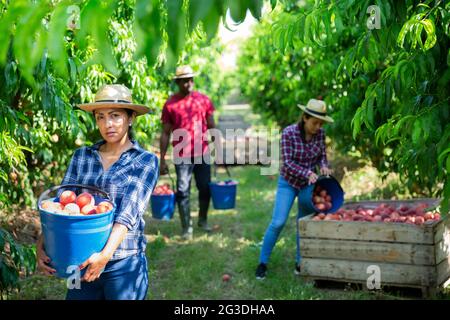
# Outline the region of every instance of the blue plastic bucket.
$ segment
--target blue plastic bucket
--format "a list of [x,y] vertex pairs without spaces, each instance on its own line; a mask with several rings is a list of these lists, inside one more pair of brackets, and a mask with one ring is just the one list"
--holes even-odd
[[234,184],[226,185],[228,184],[222,185],[217,184],[219,183],[213,182],[209,183],[211,195],[212,200],[214,208],[220,210],[231,209],[235,208],[236,197],[237,191],[237,184],[236,180]]
[[312,199],[314,190],[316,186],[320,186],[321,188],[326,190],[328,194],[332,197],[332,207],[328,210],[322,211],[320,212],[327,213],[331,213],[335,212],[343,205],[344,201],[344,192],[340,184],[334,177],[330,176],[321,176],[315,183],[308,186],[300,190],[298,197],[299,205],[301,211],[303,215],[307,215],[318,211],[314,206]]
[[[51,260],[50,264],[56,271],[56,275],[60,277],[65,278],[72,276],[79,265],[85,261],[94,253],[102,251],[111,233],[116,208],[114,204],[112,210],[108,212],[98,214],[78,216],[72,216],[54,213],[45,210],[40,208],[41,199],[40,197],[38,204],[44,240],[45,251]],[[108,198],[99,197],[94,195],[96,205],[102,201],[106,200],[112,203]],[[58,198],[48,198],[44,200],[58,201]],[[85,269],[79,274],[83,276]]]
[[174,214],[175,208],[175,194],[171,194],[167,195],[151,195],[151,201],[152,217],[156,219],[163,220],[171,220]]

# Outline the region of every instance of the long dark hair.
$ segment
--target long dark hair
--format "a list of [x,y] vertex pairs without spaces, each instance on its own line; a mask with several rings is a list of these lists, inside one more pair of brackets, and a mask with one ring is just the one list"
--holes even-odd
[[299,130],[302,138],[304,141],[306,138],[306,136],[304,128],[304,118],[308,119],[312,117],[312,116],[305,112],[302,112],[302,114],[300,116],[298,123]]
[[[134,140],[135,137],[134,132],[131,124],[128,128],[128,137],[130,141]],[[129,118],[131,118],[133,115],[134,111],[130,109],[122,109],[125,110]]]

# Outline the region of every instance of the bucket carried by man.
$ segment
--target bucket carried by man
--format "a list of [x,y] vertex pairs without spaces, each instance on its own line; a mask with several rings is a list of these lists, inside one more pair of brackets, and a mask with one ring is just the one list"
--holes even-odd
[[169,184],[160,185],[155,188],[151,196],[151,200],[152,218],[160,220],[171,220],[173,217],[175,209],[175,192],[174,194],[175,186],[174,181],[169,172],[168,174],[172,184],[172,190]]
[[[211,195],[212,200],[214,209],[224,210],[231,209],[235,208],[237,189],[238,182],[232,179],[229,170],[225,164],[225,168],[229,179],[222,181],[211,182],[209,183]],[[214,176],[216,179],[217,171],[217,164],[214,167]]]

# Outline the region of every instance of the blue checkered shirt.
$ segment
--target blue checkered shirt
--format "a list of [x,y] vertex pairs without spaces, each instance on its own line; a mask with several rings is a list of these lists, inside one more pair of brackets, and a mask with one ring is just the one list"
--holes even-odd
[[101,141],[90,147],[83,147],[76,150],[61,184],[81,184],[94,186],[108,193],[111,199],[116,206],[114,221],[127,227],[128,231],[124,239],[115,251],[111,260],[117,260],[145,251],[147,241],[144,232],[145,222],[143,217],[159,175],[158,160],[155,155],[141,148],[137,142],[133,141],[133,147],[122,154],[118,160],[105,172],[100,161],[99,147],[105,142]]

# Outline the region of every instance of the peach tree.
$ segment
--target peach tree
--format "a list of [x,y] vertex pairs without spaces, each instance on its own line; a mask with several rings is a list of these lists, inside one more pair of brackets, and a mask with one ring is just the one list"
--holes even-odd
[[256,29],[256,34],[249,42],[241,58],[240,69],[242,89],[247,95],[256,109],[269,119],[283,125],[297,121],[298,116],[297,103],[306,103],[309,98],[321,96],[330,106],[337,123],[329,128],[329,134],[342,150],[354,147],[373,162],[381,172],[398,172],[408,188],[416,194],[442,197],[443,212],[448,212],[450,196],[450,115],[449,99],[450,81],[450,4],[443,1],[345,1],[286,1],[264,19]]

